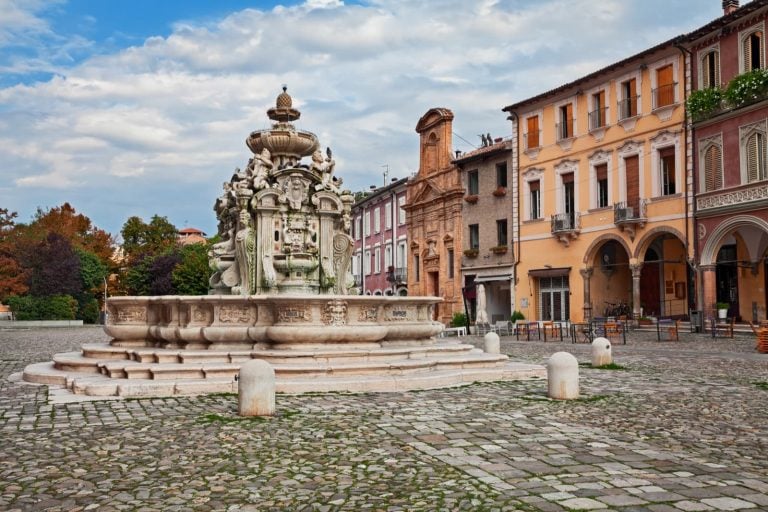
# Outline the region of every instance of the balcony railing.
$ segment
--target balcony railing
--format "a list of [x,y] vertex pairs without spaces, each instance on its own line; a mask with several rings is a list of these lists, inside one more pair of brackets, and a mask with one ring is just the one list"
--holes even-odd
[[570,119],[556,124],[556,128],[557,140],[560,141],[575,137],[574,136],[574,119]]
[[357,287],[361,286],[362,284],[362,276],[356,274],[352,277],[354,277],[354,286]]
[[572,231],[576,230],[576,218],[574,213],[559,213],[553,215],[551,219],[551,231],[553,234]]
[[407,269],[403,267],[397,267],[389,266],[387,272],[387,281],[392,283],[403,284],[407,282]]
[[677,82],[664,85],[652,90],[653,103],[652,107],[654,110],[663,107],[675,104],[675,91],[677,86]]
[[541,133],[541,129],[535,132],[531,132],[524,134],[524,142],[526,150],[538,149],[540,147]]
[[627,202],[621,202],[614,204],[614,223],[618,225],[625,223],[634,223],[645,220],[646,212],[646,200],[639,200],[636,206],[627,205]]
[[607,119],[608,107],[596,109],[589,113],[589,130],[591,131],[599,129],[605,127],[607,124]]
[[634,96],[627,98],[623,99],[618,102],[619,120],[622,120],[637,116],[638,112],[639,96]]

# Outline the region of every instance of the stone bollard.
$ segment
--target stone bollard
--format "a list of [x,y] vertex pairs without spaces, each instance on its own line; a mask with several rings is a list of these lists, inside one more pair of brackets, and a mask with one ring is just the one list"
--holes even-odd
[[591,360],[593,368],[612,364],[612,354],[610,341],[607,338],[599,337],[594,339],[591,346]]
[[488,332],[484,337],[484,352],[491,354],[500,354],[500,339],[497,333],[493,332]]
[[548,397],[561,400],[576,399],[579,397],[579,374],[578,361],[572,354],[565,352],[559,352],[552,355],[547,364],[548,390]]
[[275,372],[271,365],[263,360],[254,359],[244,363],[240,368],[238,384],[238,410],[240,416],[270,416],[275,414]]

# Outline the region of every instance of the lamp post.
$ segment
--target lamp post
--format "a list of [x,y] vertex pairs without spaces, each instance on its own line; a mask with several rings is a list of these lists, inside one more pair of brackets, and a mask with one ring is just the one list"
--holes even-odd
[[104,285],[104,298],[102,316],[102,325],[106,325],[107,315],[107,306],[106,308],[107,300],[107,292],[108,286],[107,277],[105,276],[103,277]]

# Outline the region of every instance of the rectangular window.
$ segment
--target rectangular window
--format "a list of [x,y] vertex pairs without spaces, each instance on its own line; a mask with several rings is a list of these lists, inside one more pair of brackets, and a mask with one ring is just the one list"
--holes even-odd
[[676,193],[675,173],[675,148],[665,148],[659,151],[659,158],[661,169],[660,181],[661,183],[661,194],[665,196],[668,195],[672,195]]
[[563,140],[574,136],[573,115],[573,103],[569,103],[559,108],[559,123],[557,127],[558,136],[558,140]]
[[496,182],[497,188],[500,187],[507,188],[507,162],[496,163]]
[[387,245],[386,247],[385,245],[385,259],[384,263],[386,272],[387,270],[388,272],[393,265],[392,256],[392,247],[391,245]]
[[529,183],[530,197],[530,220],[539,219],[541,216],[540,191],[540,182],[537,180]]
[[621,83],[622,98],[619,104],[619,111],[620,119],[626,119],[638,115],[638,109],[637,82],[635,78],[631,79]]
[[370,236],[371,232],[371,212],[366,210],[364,220],[364,237]]
[[448,249],[447,252],[447,268],[448,278],[453,278],[454,276],[454,268],[455,270],[454,261],[454,250],[452,249]]
[[406,212],[404,208],[403,207],[405,204],[405,196],[400,196],[398,199],[398,209],[399,207],[398,216],[398,223],[401,225],[406,223]]
[[419,255],[414,255],[414,273],[415,279],[414,279],[417,283],[420,279],[420,259]]
[[702,88],[710,88],[719,87],[720,83],[719,56],[719,52],[714,50],[709,52],[703,57],[701,62],[702,70]]
[[470,249],[479,249],[479,224],[473,224],[469,226],[469,239]]
[[654,92],[654,108],[658,108],[674,104],[675,100],[675,85],[673,81],[673,65],[670,64],[657,69],[656,68],[657,87]]
[[397,245],[396,264],[395,262],[396,267],[400,268],[404,267],[405,261],[405,250],[406,248],[405,244],[402,243]]
[[467,182],[468,195],[477,195],[479,192],[479,176],[477,170],[473,170],[468,172],[467,177],[468,181]]
[[363,261],[364,271],[365,275],[370,275],[371,273],[371,254],[369,250],[366,250],[364,254]]
[[569,312],[570,306],[569,302],[570,294],[568,278],[566,275],[561,277],[539,278],[539,319],[546,321],[566,321],[570,320]]
[[534,149],[540,147],[540,135],[539,120],[538,116],[532,116],[527,118],[526,149]]
[[360,240],[361,238],[361,225],[362,217],[358,215],[355,219],[355,229],[354,227],[355,233],[355,239]]
[[497,246],[507,246],[508,242],[507,233],[508,235],[507,219],[501,219],[496,221],[497,233]]
[[381,251],[379,247],[376,247],[374,253],[374,270],[377,274],[381,272]]
[[607,164],[600,164],[595,167],[597,189],[596,193],[597,199],[597,208],[604,208],[608,206],[608,187],[607,168]]
[[385,229],[391,229],[392,227],[392,202],[387,202],[385,205]]
[[352,259],[352,275],[357,276],[359,272],[359,258],[360,258],[359,254],[355,254],[353,258]]
[[374,222],[374,233],[380,233],[381,229],[381,220],[380,209],[381,208],[377,207],[374,210],[373,214]]
[[594,130],[606,126],[606,115],[607,111],[605,103],[605,90],[602,90],[592,95],[592,103],[593,109],[591,113],[590,111],[589,118],[590,130]]
[[743,55],[745,72],[763,68],[764,53],[763,44],[763,35],[761,31],[755,31],[745,38],[743,40]]

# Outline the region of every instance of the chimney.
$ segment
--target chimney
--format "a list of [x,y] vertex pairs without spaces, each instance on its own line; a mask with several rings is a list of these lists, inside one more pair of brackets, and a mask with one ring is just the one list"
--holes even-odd
[[723,15],[726,16],[737,10],[739,7],[739,0],[722,0]]

